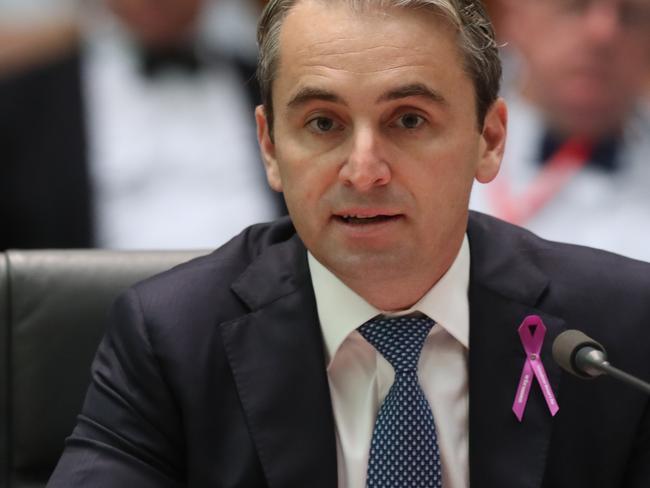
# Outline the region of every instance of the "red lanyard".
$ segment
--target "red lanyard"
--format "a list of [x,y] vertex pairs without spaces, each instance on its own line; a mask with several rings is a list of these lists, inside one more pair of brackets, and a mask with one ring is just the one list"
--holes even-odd
[[592,152],[592,145],[583,139],[568,139],[551,157],[536,177],[520,195],[514,195],[506,178],[496,178],[487,188],[492,208],[493,215],[515,224],[523,225],[543,208],[587,163]]

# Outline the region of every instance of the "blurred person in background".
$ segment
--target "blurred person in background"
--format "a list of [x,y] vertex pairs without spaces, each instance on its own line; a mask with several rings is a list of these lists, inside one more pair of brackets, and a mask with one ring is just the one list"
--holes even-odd
[[501,21],[503,17],[503,0],[483,0],[482,4],[483,3],[489,16],[495,30],[495,34],[498,40],[502,29],[501,25]]
[[474,185],[471,207],[527,227],[544,237],[602,248],[640,259],[650,260],[650,191],[650,114],[644,99],[644,85],[650,66],[650,0],[500,0],[500,38],[506,42],[505,55],[504,95],[509,105],[509,137],[502,171],[491,185]]
[[215,42],[213,17],[205,14],[214,3],[201,0],[106,0],[104,5],[88,4],[80,41],[69,54],[0,80],[0,216],[3,223],[0,248],[88,247],[127,248],[184,248],[213,247],[226,241],[247,224],[273,218],[284,212],[283,201],[267,188],[256,145],[253,112],[259,96],[254,78],[255,54],[248,49],[221,48]]
[[0,11],[0,79],[11,75],[15,72],[25,69],[34,64],[44,62],[57,57],[68,51],[73,44],[78,41],[78,29],[76,23],[68,20],[61,20],[57,19],[45,22],[37,21],[27,26],[19,25],[12,21],[8,21],[2,17],[2,11]]

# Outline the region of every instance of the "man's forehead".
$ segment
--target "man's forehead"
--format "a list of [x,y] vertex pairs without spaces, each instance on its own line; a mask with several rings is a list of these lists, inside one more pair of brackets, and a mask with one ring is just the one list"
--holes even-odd
[[[413,6],[393,5],[389,2],[358,2],[347,0],[298,0],[291,8],[286,16],[281,29],[280,38],[286,37],[288,32],[292,35],[299,34],[307,40],[311,39],[315,40],[313,48],[329,49],[317,42],[322,39],[323,32],[327,32],[328,42],[336,48],[337,43],[342,46],[351,39],[358,39],[360,34],[373,33],[370,26],[383,25],[395,31],[409,30],[409,22],[417,20],[426,22],[432,31],[443,29],[453,33],[456,29],[451,20],[432,4],[430,8],[417,8]],[[382,44],[389,46],[396,40],[387,36]],[[326,23],[324,17],[339,21]]]
[[[383,69],[397,69],[406,64],[428,64],[432,43],[438,43],[445,37],[446,47],[457,48],[455,29],[448,20],[435,12],[393,7],[381,10],[377,8],[367,12],[361,12],[351,8],[346,1],[330,3],[317,0],[304,0],[293,7],[287,16],[280,31],[279,54],[280,65],[285,58],[297,59],[306,64],[326,63],[334,69],[340,69],[342,64],[350,64],[350,58],[358,58],[354,62],[358,71],[362,71],[365,64],[374,67],[383,63]],[[315,28],[311,18],[317,19],[322,28]]]
[[[343,2],[336,2],[332,5],[316,0],[306,0],[287,16],[281,33],[279,59],[275,80],[277,101],[289,109],[305,105],[308,101],[319,100],[345,104],[351,96],[358,102],[363,98],[369,103],[375,104],[391,100],[417,96],[443,106],[448,105],[448,90],[462,76],[472,90],[471,81],[465,70],[462,53],[458,45],[456,31],[449,21],[443,19],[436,13],[425,13],[411,9],[399,8],[390,15],[379,12],[366,16],[351,9]],[[314,29],[309,17],[317,14],[323,28]]]

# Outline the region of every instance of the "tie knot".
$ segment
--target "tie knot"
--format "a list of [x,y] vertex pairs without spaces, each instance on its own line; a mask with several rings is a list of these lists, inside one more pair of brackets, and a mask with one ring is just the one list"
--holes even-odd
[[358,329],[361,334],[393,367],[396,373],[403,371],[416,369],[422,347],[429,332],[434,324],[433,320],[428,317],[420,315],[414,316],[410,315],[395,317],[377,316],[364,324]]

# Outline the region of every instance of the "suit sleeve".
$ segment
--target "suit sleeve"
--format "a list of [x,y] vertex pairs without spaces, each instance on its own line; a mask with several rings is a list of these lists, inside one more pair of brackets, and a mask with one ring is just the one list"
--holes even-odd
[[635,442],[635,448],[629,460],[629,466],[626,473],[626,479],[623,485],[626,488],[645,488],[650,487],[650,404],[646,404],[646,410],[639,426],[637,438]]
[[100,345],[92,366],[92,380],[80,415],[72,435],[67,439],[64,452],[48,484],[48,488],[121,488],[125,487],[152,488],[173,488],[185,486],[184,446],[180,410],[165,379],[147,331],[147,326],[136,290],[132,289],[119,298],[113,310],[108,330]]

